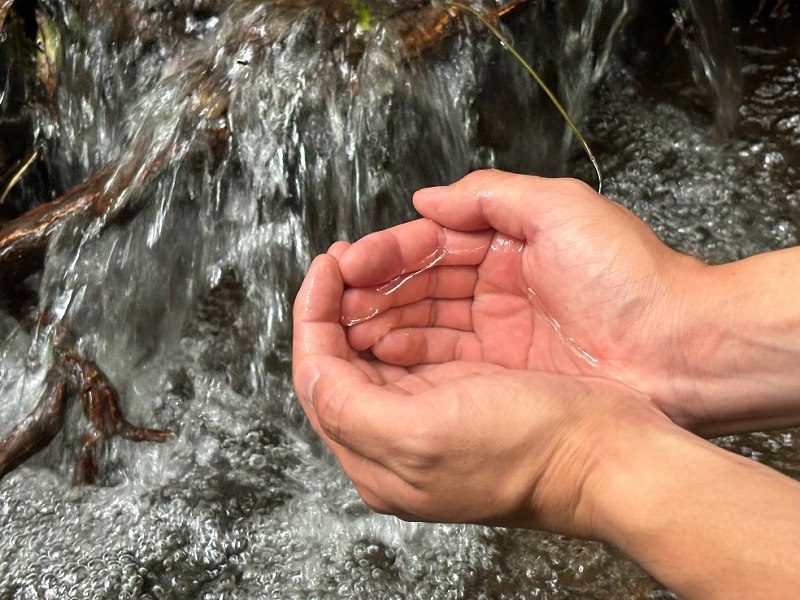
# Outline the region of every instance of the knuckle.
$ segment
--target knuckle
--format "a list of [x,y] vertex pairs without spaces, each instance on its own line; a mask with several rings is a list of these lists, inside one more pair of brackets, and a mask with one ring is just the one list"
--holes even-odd
[[497,180],[502,174],[502,172],[496,169],[480,169],[471,172],[464,176],[461,181],[466,188],[471,189],[477,193],[481,193],[482,190]]
[[429,270],[424,274],[426,275],[425,288],[424,293],[425,297],[431,297],[435,295],[437,289],[440,285],[440,278],[439,280],[440,271],[436,270]]
[[439,308],[437,303],[432,300],[428,300],[428,310],[427,327],[432,327],[436,326],[439,319]]
[[566,178],[560,178],[555,181],[565,191],[571,193],[578,194],[597,193],[591,186],[580,180],[575,178],[564,177]]
[[483,169],[478,169],[473,171],[466,175],[465,179],[471,179],[480,180],[489,177],[493,177],[503,174],[500,170],[493,168],[487,168]]

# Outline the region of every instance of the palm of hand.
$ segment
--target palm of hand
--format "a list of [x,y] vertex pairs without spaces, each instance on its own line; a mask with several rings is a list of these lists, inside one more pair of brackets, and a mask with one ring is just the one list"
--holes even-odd
[[540,236],[533,245],[496,232],[481,233],[486,249],[468,264],[453,265],[445,258],[432,267],[409,272],[382,286],[347,290],[342,319],[352,324],[348,337],[356,350],[370,349],[376,358],[393,365],[439,364],[454,360],[481,361],[505,367],[574,374],[604,374],[615,378],[618,363],[628,363],[638,351],[635,342],[645,334],[632,324],[643,319],[645,308],[652,306],[653,289],[642,283],[644,266],[634,270],[623,264],[629,262],[618,243],[601,243],[586,232],[567,226]]
[[[588,526],[576,512],[588,457],[598,435],[600,421],[626,419],[628,414],[654,413],[648,403],[620,386],[595,378],[574,378],[510,369],[488,362],[447,361],[442,364],[402,366],[360,355],[350,344],[339,322],[343,288],[335,262],[329,255],[315,259],[294,306],[294,381],[301,404],[317,434],[332,450],[368,505],[380,512],[388,512],[409,519],[479,522],[511,526],[542,527],[585,536]],[[574,518],[566,525],[561,515],[574,513]],[[568,460],[549,460],[554,455],[568,456]],[[491,279],[491,261],[484,274]],[[476,495],[486,499],[475,503]]]

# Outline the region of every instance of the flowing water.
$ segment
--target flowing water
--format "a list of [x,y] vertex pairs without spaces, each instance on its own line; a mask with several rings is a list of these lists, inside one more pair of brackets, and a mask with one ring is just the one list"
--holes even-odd
[[[39,281],[39,306],[69,320],[83,351],[97,360],[117,386],[131,421],[174,431],[176,438],[162,445],[114,440],[103,449],[97,485],[76,488],[70,484],[82,417],[76,407],[53,444],[0,482],[0,598],[663,598],[672,596],[611,547],[549,535],[475,527],[407,523],[369,513],[303,418],[290,384],[290,305],[308,261],[336,239],[348,239],[412,216],[409,199],[415,188],[454,180],[474,167],[493,166],[529,172],[593,175],[556,115],[520,69],[475,20],[458,19],[453,31],[420,54],[402,42],[408,24],[427,16],[408,12],[410,4],[213,1],[60,2],[50,7],[64,44],[56,107],[36,114],[48,162],[8,199],[21,207],[34,201],[43,172],[56,192],[114,161],[125,191],[117,199],[126,218],[103,227],[65,226],[54,241]],[[627,0],[579,3],[533,2],[508,18],[509,32],[582,123],[606,173],[607,194],[637,211],[670,245],[715,263],[798,243],[800,212],[800,51],[795,34],[800,15],[787,3],[733,10],[733,31],[687,0],[674,8],[678,29],[665,44],[672,18]],[[0,435],[21,419],[38,399],[49,346],[7,312],[0,313]],[[800,477],[800,439],[795,431],[720,439],[722,445]],[[370,9],[369,24],[353,13],[353,6]]]

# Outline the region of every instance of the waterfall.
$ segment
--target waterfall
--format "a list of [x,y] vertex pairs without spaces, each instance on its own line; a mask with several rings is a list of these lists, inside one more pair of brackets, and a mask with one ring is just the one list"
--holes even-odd
[[[16,118],[42,157],[11,192],[5,210],[18,211],[54,197],[112,164],[102,187],[113,210],[95,222],[67,222],[52,238],[43,269],[25,283],[34,299],[12,298],[0,306],[0,437],[23,419],[40,397],[54,350],[46,329],[31,328],[11,307],[23,301],[69,325],[81,352],[96,361],[118,389],[128,419],[137,424],[171,430],[176,436],[165,444],[134,443],[116,437],[102,447],[96,484],[73,487],[72,472],[85,418],[74,402],[62,433],[45,449],[0,482],[0,598],[73,597],[377,598],[662,597],[665,592],[630,563],[597,544],[528,532],[502,532],[480,527],[406,523],[369,512],[306,422],[292,393],[290,377],[291,303],[310,259],[337,239],[351,239],[414,216],[409,198],[419,187],[450,182],[477,167],[593,178],[560,118],[523,70],[473,17],[451,16],[442,36],[422,48],[409,44],[419,25],[447,17],[446,7],[404,1],[319,3],[308,0],[49,1],[37,3],[60,35],[56,95],[31,92],[28,110],[13,102],[10,82],[0,95],[0,127]],[[610,194],[633,208],[673,245],[716,261],[797,242],[797,167],[788,175],[770,167],[758,176],[764,191],[742,209],[734,188],[759,165],[792,158],[789,137],[798,130],[789,95],[770,112],[782,125],[762,147],[735,142],[719,150],[708,119],[636,85],[647,75],[632,55],[649,51],[629,28],[634,17],[650,9],[635,0],[531,1],[506,17],[503,28],[554,88],[596,147],[611,181]],[[674,8],[695,71],[710,87],[717,125],[735,133],[742,85],[726,20],[687,0]],[[765,73],[762,87],[799,75],[797,53],[787,44],[769,63],[787,65],[787,72]],[[9,69],[15,51],[5,42],[0,47],[0,68]],[[726,245],[712,234],[716,227],[737,234],[745,237]],[[758,94],[746,96],[741,114],[752,116],[759,106]],[[778,437],[755,437],[747,447],[769,447]],[[789,452],[797,446],[793,437],[780,439]],[[746,152],[744,172],[732,168]],[[660,45],[671,23],[660,23]],[[20,23],[8,21],[7,30],[19,33]]]

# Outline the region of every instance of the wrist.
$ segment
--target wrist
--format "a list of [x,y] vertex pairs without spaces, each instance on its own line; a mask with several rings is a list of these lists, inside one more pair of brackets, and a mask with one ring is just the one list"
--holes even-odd
[[621,549],[658,579],[682,597],[707,599],[745,596],[749,598],[781,598],[800,581],[794,567],[797,554],[795,540],[800,531],[797,518],[800,484],[762,465],[725,451],[673,424],[652,422],[636,431],[636,437],[608,452],[601,468],[594,471],[586,486],[586,504],[591,506],[591,521],[595,537]]
[[680,434],[691,435],[656,410],[650,415],[631,415],[622,422],[616,423],[615,431],[601,432],[598,438],[603,440],[593,453],[592,469],[587,469],[581,490],[580,501],[576,510],[576,520],[584,525],[587,537],[616,545],[621,548],[625,547],[618,535],[624,529],[621,522],[635,499],[631,492],[644,486],[642,476],[658,462],[647,464],[648,458],[640,460],[640,454],[653,452],[658,446],[667,445],[666,441]]
[[[649,439],[657,437],[664,431],[679,428],[643,394],[620,383],[599,379],[585,379],[591,392],[584,400],[579,425],[570,428],[570,434],[561,442],[559,450],[548,463],[543,489],[570,489],[570,499],[565,502],[547,503],[549,508],[558,507],[553,522],[538,522],[527,525],[536,529],[540,528],[566,535],[609,541],[605,531],[597,520],[596,508],[604,505],[606,492],[604,483],[608,474],[625,465],[627,454],[634,448],[647,445]],[[534,515],[541,516],[540,507],[534,502]],[[565,521],[564,510],[568,510],[573,514]],[[568,521],[569,527],[563,528]]]
[[719,344],[708,316],[710,297],[716,293],[712,267],[695,258],[672,251],[661,263],[660,284],[654,294],[645,329],[647,333],[637,342],[645,347],[638,354],[641,365],[631,365],[629,369],[621,368],[621,380],[649,396],[654,404],[675,423],[691,431],[699,419],[696,399],[706,392],[704,385],[710,371],[717,368],[712,362],[715,357],[713,349]]
[[789,275],[800,257],[795,250],[760,255],[732,263],[695,270],[684,282],[683,306],[673,347],[685,355],[671,375],[672,395],[680,400],[668,413],[678,423],[704,435],[714,435],[793,426],[800,422],[800,307],[797,301],[800,288]]

